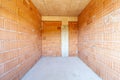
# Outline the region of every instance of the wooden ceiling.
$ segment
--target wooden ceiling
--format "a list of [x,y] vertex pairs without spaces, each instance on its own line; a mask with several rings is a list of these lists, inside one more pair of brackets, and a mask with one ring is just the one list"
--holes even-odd
[[33,3],[38,9],[42,15],[43,16],[78,16],[80,13],[86,6],[90,1],[91,0],[32,0]]

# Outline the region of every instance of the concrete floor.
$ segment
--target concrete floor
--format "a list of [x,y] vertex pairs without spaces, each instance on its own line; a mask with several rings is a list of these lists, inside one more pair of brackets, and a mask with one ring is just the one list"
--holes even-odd
[[76,57],[42,57],[34,67],[21,79],[24,80],[103,80],[99,78],[91,69],[78,58]]

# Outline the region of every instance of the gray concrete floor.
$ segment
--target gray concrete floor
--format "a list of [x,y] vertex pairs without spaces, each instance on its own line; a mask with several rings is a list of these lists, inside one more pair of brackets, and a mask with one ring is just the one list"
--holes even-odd
[[24,80],[103,80],[99,78],[91,69],[78,58],[76,57],[42,57],[32,69],[21,79]]

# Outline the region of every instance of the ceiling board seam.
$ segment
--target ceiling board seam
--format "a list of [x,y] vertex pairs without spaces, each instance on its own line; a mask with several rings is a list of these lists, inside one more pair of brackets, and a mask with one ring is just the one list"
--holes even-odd
[[48,11],[49,12],[48,8],[46,4],[46,2],[47,1],[43,0],[46,10],[47,10],[47,15],[49,15],[49,14]]
[[[71,10],[72,2],[74,0],[71,0],[70,3],[71,4],[67,7],[70,8]],[[68,8],[67,14],[68,13],[70,13],[70,11]],[[70,15],[71,15],[72,14],[70,14]]]
[[[39,12],[40,12],[40,15],[42,11],[40,9],[39,11],[39,6],[38,8]],[[40,3],[40,0],[37,0],[38,3]],[[43,0],[42,1],[43,3]],[[36,5],[36,7],[37,7],[37,6]]]
[[36,5],[36,6],[39,10],[43,16],[78,16],[80,14],[90,1],[91,0],[31,0],[34,1],[34,5]]

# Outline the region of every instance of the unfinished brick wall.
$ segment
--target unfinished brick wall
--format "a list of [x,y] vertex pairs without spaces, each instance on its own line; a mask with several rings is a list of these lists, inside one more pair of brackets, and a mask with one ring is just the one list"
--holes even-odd
[[119,10],[120,4],[120,0],[92,0],[89,4],[79,16],[79,57],[99,75],[104,80],[120,80],[120,8]]
[[77,56],[78,52],[78,27],[77,22],[70,22],[68,23],[69,25],[69,56]]
[[0,80],[20,80],[21,77],[33,66],[40,57],[41,55],[41,34],[40,27],[41,17],[37,10],[29,0],[0,0]]
[[42,37],[42,56],[61,56],[61,21],[43,21]]

